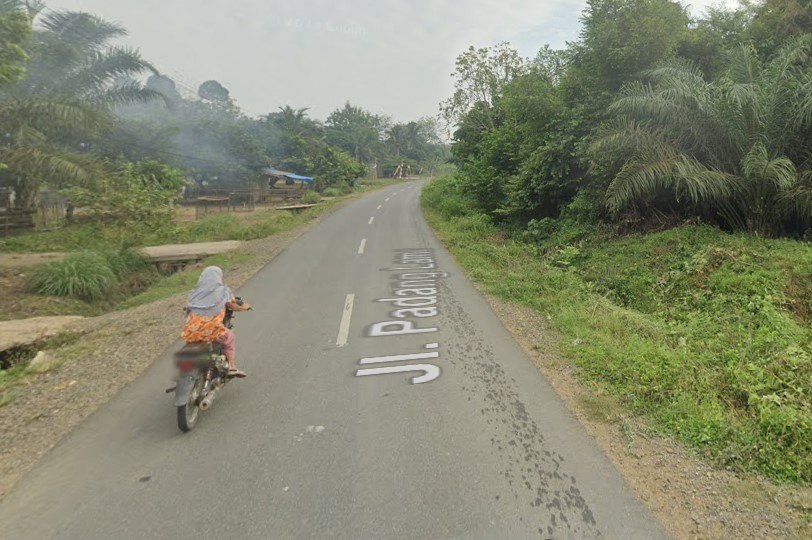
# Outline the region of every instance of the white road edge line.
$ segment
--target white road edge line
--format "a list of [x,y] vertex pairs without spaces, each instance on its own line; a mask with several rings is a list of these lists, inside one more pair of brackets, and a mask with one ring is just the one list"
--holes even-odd
[[339,330],[336,342],[336,347],[343,347],[347,345],[349,333],[351,319],[355,295],[353,294],[347,294],[345,302],[342,317],[340,323]]
[[367,224],[371,225],[372,224],[374,220],[374,216],[372,216],[371,218],[370,216],[369,223]]
[[359,255],[364,253],[366,242],[367,241],[366,238],[362,239],[362,240],[358,249],[358,253]]

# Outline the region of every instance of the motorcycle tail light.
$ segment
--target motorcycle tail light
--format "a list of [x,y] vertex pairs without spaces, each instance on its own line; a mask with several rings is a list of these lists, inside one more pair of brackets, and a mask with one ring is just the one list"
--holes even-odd
[[185,373],[193,371],[195,368],[195,362],[190,360],[180,360],[176,364],[180,372]]

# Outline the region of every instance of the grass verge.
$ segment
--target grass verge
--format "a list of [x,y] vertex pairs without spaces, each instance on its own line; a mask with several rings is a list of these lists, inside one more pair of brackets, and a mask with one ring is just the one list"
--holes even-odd
[[451,177],[443,177],[423,189],[422,203],[428,221],[462,266],[489,294],[530,307],[546,315],[562,336],[559,352],[574,362],[582,379],[617,398],[624,408],[649,418],[654,429],[677,437],[729,469],[760,472],[776,481],[810,483],[812,478],[812,247],[803,243],[726,234],[710,227],[688,226],[643,236],[615,237],[603,230],[565,222],[554,224],[546,235],[531,242],[522,234],[510,234],[474,208]]
[[[13,271],[7,271],[0,275],[0,285],[8,297],[6,308],[0,316],[0,320],[6,320],[37,316],[66,315],[96,316],[117,309],[124,309],[164,298],[192,286],[196,280],[183,272],[169,276],[163,275],[129,249],[112,250],[108,242],[99,241],[89,250],[73,254],[61,261],[43,265],[35,270],[31,276],[24,277]],[[297,228],[320,215],[341,200],[330,200],[299,213],[268,211],[243,219],[230,215],[219,215],[188,225],[186,235],[166,240],[177,244],[203,239],[216,240],[232,239],[249,240],[265,238]],[[238,251],[209,258],[204,263],[222,265],[226,269],[243,261],[251,255]]]
[[[321,201],[316,207],[297,214],[270,209],[247,215],[236,213],[214,215],[195,222],[178,222],[172,221],[125,223],[127,224],[78,223],[47,231],[41,231],[0,239],[0,252],[17,253],[68,252],[91,250],[100,251],[115,251],[126,248],[155,245],[231,240],[249,240],[263,238],[295,227],[317,215],[337,201]],[[400,182],[389,179],[367,180],[356,188],[356,192],[366,192]],[[333,196],[340,197],[346,193],[337,188],[333,192]]]

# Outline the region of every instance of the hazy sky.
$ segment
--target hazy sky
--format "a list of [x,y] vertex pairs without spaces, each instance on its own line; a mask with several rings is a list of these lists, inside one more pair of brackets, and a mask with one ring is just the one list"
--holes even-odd
[[[532,56],[545,42],[557,47],[577,38],[580,14],[586,0],[49,0],[50,9],[86,10],[125,25],[130,35],[123,43],[136,47],[164,73],[176,80],[183,90],[194,89],[205,80],[216,79],[230,90],[233,98],[250,115],[275,111],[279,106],[310,107],[312,116],[323,119],[329,112],[347,100],[378,113],[384,113],[402,121],[437,113],[439,101],[449,96],[455,57],[469,45],[484,46],[504,40],[516,45],[525,56]],[[701,11],[719,0],[692,0],[693,11]]]

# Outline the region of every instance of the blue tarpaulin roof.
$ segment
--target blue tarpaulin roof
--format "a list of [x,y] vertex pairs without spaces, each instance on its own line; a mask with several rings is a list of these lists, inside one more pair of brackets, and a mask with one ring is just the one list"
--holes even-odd
[[271,167],[266,167],[261,170],[270,175],[288,178],[293,180],[297,180],[309,183],[313,181],[313,178],[275,169]]
[[290,173],[283,176],[294,180],[298,180],[306,182],[312,182],[313,178],[311,177],[303,176],[295,174]]

